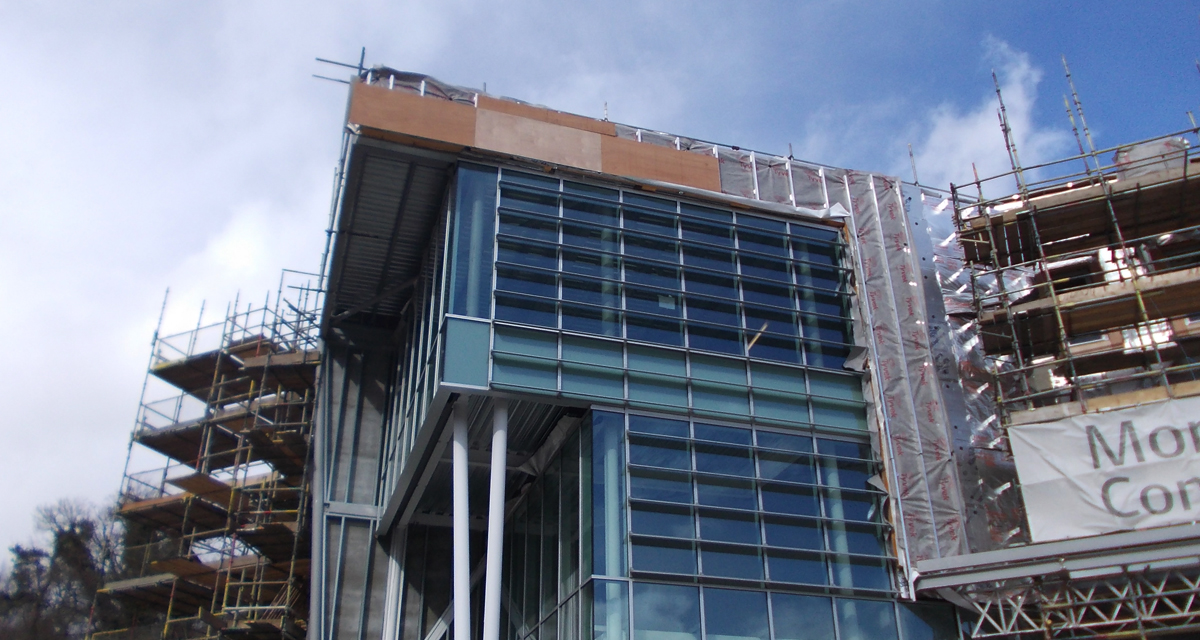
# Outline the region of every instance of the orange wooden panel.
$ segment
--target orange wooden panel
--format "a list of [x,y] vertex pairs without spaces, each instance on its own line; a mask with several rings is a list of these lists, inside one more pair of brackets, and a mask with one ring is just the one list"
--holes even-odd
[[609,136],[616,136],[615,125],[611,122],[607,122],[587,117],[510,101],[480,95],[477,102],[478,108],[541,121]]
[[602,171],[610,174],[668,182],[717,192],[721,192],[718,162],[715,157],[612,137],[602,137],[601,142]]
[[352,87],[348,122],[370,128],[419,138],[465,146],[474,146],[475,120],[476,110],[471,106],[433,97],[424,97],[417,95],[364,84],[356,81]]

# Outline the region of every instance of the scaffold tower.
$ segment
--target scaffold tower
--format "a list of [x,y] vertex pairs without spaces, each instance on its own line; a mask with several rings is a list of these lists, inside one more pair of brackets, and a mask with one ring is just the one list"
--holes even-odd
[[317,276],[285,270],[278,292],[259,305],[233,303],[222,319],[179,334],[156,335],[117,510],[127,527],[123,576],[104,585],[97,598],[114,598],[131,612],[133,627],[94,631],[94,640],[125,638],[304,638],[309,610],[310,538],[310,448],[315,400],[314,386],[319,358],[317,331],[321,298]]

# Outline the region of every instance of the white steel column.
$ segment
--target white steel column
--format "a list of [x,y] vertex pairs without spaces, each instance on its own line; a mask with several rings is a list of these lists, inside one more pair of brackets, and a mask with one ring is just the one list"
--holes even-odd
[[471,640],[470,621],[469,513],[468,492],[468,430],[467,397],[461,396],[457,401],[452,416],[453,438],[452,442],[453,508],[453,574],[454,640]]
[[505,496],[506,486],[508,410],[507,400],[495,399],[493,403],[493,431],[491,455],[490,480],[483,622],[482,640],[500,640],[500,622]]

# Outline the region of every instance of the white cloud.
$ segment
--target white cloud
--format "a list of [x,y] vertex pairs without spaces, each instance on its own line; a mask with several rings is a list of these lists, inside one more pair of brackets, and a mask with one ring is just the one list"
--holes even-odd
[[[962,185],[973,180],[972,162],[982,179],[1008,172],[1012,168],[997,114],[999,103],[995,92],[989,92],[966,112],[951,103],[942,103],[928,115],[923,134],[913,146],[919,176],[923,184],[947,188],[951,183]],[[1069,134],[1060,128],[1048,127],[1035,121],[1034,114],[1043,72],[1032,63],[1028,54],[1014,49],[1005,42],[988,36],[984,43],[987,60],[995,65],[1008,120],[1022,167],[1068,155]],[[1015,179],[998,180],[995,187],[1001,192],[1015,189]],[[909,167],[898,163],[896,170],[899,175],[909,176]]]

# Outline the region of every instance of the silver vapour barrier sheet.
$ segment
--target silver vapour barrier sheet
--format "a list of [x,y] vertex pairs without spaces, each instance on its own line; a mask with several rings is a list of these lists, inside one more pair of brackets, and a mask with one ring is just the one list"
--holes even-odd
[[[978,287],[983,297],[995,299],[1001,294],[994,277],[976,277],[974,284],[955,228],[954,209],[948,194],[904,184],[905,203],[911,217],[915,253],[921,268],[930,318],[931,348],[939,381],[943,386],[951,437],[963,491],[968,538],[971,552],[994,550],[1028,542],[1023,505],[1016,484],[1016,471],[996,412],[993,368],[1006,365],[1002,362],[989,364],[984,355],[978,332],[972,286]],[[1011,298],[1030,286],[1030,274],[1013,270],[1004,274],[1005,290]]]
[[897,486],[895,490],[911,561],[963,554],[967,552],[963,504],[955,452],[951,451],[948,420],[930,349],[931,338],[920,269],[915,265],[908,219],[902,200],[900,182],[894,178],[850,171],[846,176],[864,281],[860,289],[864,292],[874,345],[875,381],[881,395]]

